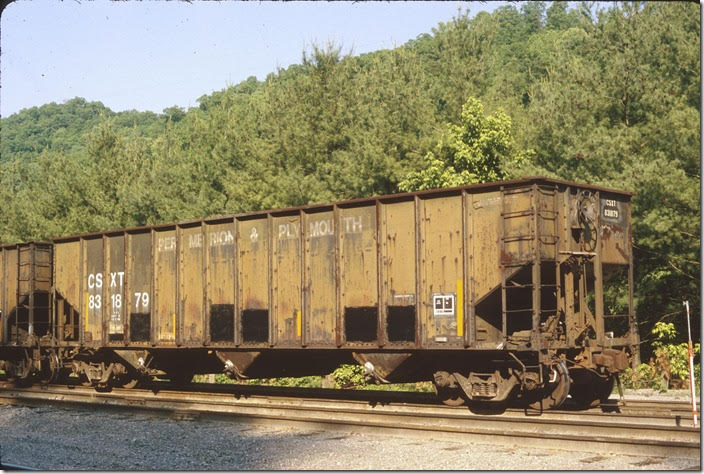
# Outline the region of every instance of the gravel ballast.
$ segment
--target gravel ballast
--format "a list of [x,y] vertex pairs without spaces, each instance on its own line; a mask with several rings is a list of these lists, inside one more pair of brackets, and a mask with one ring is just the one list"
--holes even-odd
[[644,470],[701,469],[698,461],[688,459],[583,453],[548,449],[535,450],[526,448],[434,440],[428,437],[405,437],[311,428],[291,427],[284,422],[264,425],[234,420],[212,419],[175,419],[138,411],[130,413],[108,409],[80,407],[76,408],[44,406],[36,408],[5,405],[0,408],[0,448],[3,462],[47,470],[325,470],[407,470],[430,469],[471,470]]

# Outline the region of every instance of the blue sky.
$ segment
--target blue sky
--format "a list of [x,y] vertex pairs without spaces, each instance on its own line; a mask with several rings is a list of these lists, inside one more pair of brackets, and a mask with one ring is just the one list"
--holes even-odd
[[92,101],[100,101],[114,111],[135,109],[159,112],[173,104],[186,108],[197,105],[198,97],[235,84],[253,75],[261,79],[278,68],[301,62],[302,51],[313,42],[323,44],[331,40],[356,54],[398,46],[422,33],[429,32],[441,21],[449,21],[461,6],[473,16],[481,10],[490,11],[507,2],[295,2],[283,3],[226,1],[222,2],[135,1],[119,2],[75,0],[62,2],[54,0],[21,0],[8,5],[0,19],[0,116],[5,117],[22,109],[51,102],[61,103],[76,96]]

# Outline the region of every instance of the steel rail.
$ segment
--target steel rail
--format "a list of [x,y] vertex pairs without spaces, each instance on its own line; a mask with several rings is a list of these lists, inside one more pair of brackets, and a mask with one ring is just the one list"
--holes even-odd
[[30,471],[39,470],[34,468],[30,467],[13,464],[7,463],[0,463],[0,471],[19,471],[28,470]]
[[[392,391],[376,390],[327,389],[235,384],[222,384],[194,383],[176,387],[170,383],[158,382],[147,388],[159,390],[179,390],[197,392],[220,393],[229,393],[243,395],[285,396],[297,398],[326,398],[346,400],[357,400],[381,403],[409,403],[439,405],[436,394],[427,392]],[[606,403],[595,409],[588,411],[601,413],[605,412],[627,414],[638,416],[660,415],[678,417],[691,417],[691,402],[672,400],[652,400],[636,398],[632,399],[627,398],[622,401],[612,398]],[[569,397],[560,410],[566,412],[583,414],[587,412],[575,404]],[[508,408],[509,411],[523,411],[522,409]],[[685,425],[687,420],[682,420]]]
[[[312,399],[329,399],[375,403],[405,403],[435,405],[440,403],[434,393],[421,392],[373,390],[334,389],[328,388],[291,387],[259,385],[203,383],[191,383],[183,385],[176,385],[169,382],[157,381],[140,388],[156,392],[171,391],[200,393],[229,394],[239,397],[261,396]],[[576,406],[570,397],[559,411],[553,410],[547,413],[555,417],[558,413],[573,416],[590,416],[594,417],[617,414],[632,417],[636,420],[655,420],[659,418],[666,422],[671,419],[675,424],[692,425],[685,418],[691,416],[691,406],[689,402],[673,400],[628,399],[622,401],[612,398],[607,402],[598,407],[587,410]],[[78,382],[71,381],[68,385],[65,383],[48,385],[54,387],[79,386]],[[15,384],[0,380],[0,388],[15,388]],[[507,411],[524,413],[522,409],[509,407]],[[466,407],[458,407],[457,410],[466,410]],[[446,410],[454,409],[440,405]]]
[[[238,397],[259,396],[316,399],[330,399],[367,402],[372,403],[406,403],[436,405],[440,403],[434,393],[421,392],[373,390],[365,390],[270,386],[262,385],[191,383],[183,385],[176,385],[168,382],[156,381],[145,387],[139,387],[156,392],[163,391],[179,391],[201,393],[231,394]],[[645,416],[653,420],[658,417],[666,420],[671,419],[677,424],[689,424],[685,418],[691,416],[691,405],[688,401],[668,400],[653,400],[640,398],[619,400],[613,398],[598,407],[587,410],[576,406],[570,397],[559,411],[551,410],[549,414],[563,413],[581,416],[599,416],[616,413],[641,419]],[[0,380],[0,389],[17,387],[9,382]],[[49,385],[57,387],[80,386],[76,382]],[[508,407],[508,411],[523,412],[522,409]]]
[[557,449],[585,452],[674,457],[698,459],[700,454],[700,430],[691,426],[678,425],[672,416],[656,415],[652,417],[621,415],[591,411],[582,413],[561,411],[546,412],[541,416],[528,416],[522,411],[508,410],[499,414],[477,414],[464,407],[402,403],[373,403],[357,400],[315,399],[197,392],[173,390],[118,389],[105,393],[96,392],[92,388],[59,386],[12,388],[0,386],[0,403],[17,404],[64,404],[121,408],[137,408],[177,417],[237,417],[266,423],[273,422],[317,427],[323,429],[342,429],[358,431],[377,431],[402,435],[432,435],[433,439],[462,440],[479,443]]

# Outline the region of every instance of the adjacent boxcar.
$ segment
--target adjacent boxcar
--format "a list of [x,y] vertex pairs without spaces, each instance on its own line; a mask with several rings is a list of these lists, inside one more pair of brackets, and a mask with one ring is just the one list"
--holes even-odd
[[[468,400],[503,401],[510,397],[547,407],[559,406],[568,394],[592,404],[611,388],[614,375],[626,367],[626,352],[637,357],[638,339],[634,312],[630,214],[631,193],[543,178],[516,180],[205,219],[180,223],[57,238],[50,244],[2,247],[2,342],[10,370],[30,366],[49,375],[71,368],[92,384],[133,384],[137,375],[161,375],[186,380],[196,373],[223,371],[237,378],[327,374],[341,363],[355,360],[364,365],[369,376],[380,382],[434,380],[441,397],[450,403]],[[24,247],[45,252],[33,261],[36,268],[50,255],[54,271],[36,292],[20,290],[13,273],[21,264]],[[18,362],[15,349],[34,344],[45,354]],[[46,316],[28,300],[41,293],[49,295]],[[20,309],[35,313],[36,324],[25,324]],[[604,292],[621,298],[605,303]]]

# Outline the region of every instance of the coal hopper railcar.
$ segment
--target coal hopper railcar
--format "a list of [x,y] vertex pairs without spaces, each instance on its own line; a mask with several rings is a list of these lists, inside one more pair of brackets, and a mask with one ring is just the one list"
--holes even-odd
[[[538,177],[203,219],[193,221],[56,238],[48,242],[7,245],[0,249],[0,309],[2,313],[0,359],[7,375],[19,381],[57,380],[74,371],[84,383],[101,388],[128,386],[156,376],[184,382],[197,373],[225,373],[238,379],[328,374],[342,363],[361,363],[369,379],[382,383],[431,380],[445,403],[517,401],[542,408],[557,408],[569,394],[580,403],[592,405],[610,394],[615,377],[637,355],[638,339],[634,310],[630,210],[631,193]],[[618,303],[604,297],[617,294]]]

